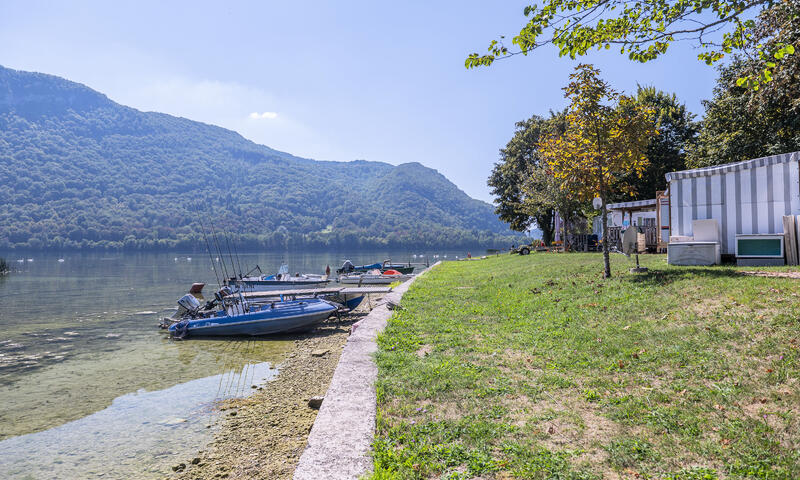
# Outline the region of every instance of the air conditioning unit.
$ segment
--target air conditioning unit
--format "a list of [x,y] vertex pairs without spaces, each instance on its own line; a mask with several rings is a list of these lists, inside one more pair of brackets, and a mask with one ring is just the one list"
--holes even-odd
[[737,260],[737,265],[753,266],[784,265],[784,235],[781,233],[777,234],[736,234],[735,252]]

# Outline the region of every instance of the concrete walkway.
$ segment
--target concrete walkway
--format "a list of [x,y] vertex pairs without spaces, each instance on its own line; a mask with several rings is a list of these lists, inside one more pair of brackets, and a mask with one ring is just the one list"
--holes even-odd
[[[377,367],[374,361],[377,335],[384,329],[392,312],[387,306],[387,301],[397,305],[417,276],[402,284],[384,297],[384,301],[362,320],[355,324],[342,353],[319,413],[309,435],[307,446],[300,459],[293,478],[297,480],[354,480],[371,471],[373,463],[370,454],[371,446],[374,436],[376,417],[376,393],[374,384],[377,376]],[[436,266],[438,262],[421,274]]]

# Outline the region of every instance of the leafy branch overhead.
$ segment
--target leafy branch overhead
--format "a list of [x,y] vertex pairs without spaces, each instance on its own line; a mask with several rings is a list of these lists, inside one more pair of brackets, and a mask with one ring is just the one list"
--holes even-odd
[[786,57],[795,53],[795,46],[789,43],[770,43],[753,35],[758,23],[758,14],[763,14],[774,8],[788,8],[789,14],[784,21],[787,29],[796,22],[800,6],[797,0],[772,1],[768,0],[677,0],[543,0],[542,5],[529,5],[523,10],[528,21],[512,41],[513,47],[509,48],[504,42],[504,36],[490,43],[487,54],[471,53],[464,62],[467,68],[491,65],[496,60],[520,54],[525,55],[545,45],[551,44],[557,48],[560,56],[569,56],[572,60],[593,50],[617,49],[634,61],[645,62],[655,59],[666,52],[673,42],[689,41],[701,48],[697,58],[711,65],[735,51],[765,60],[766,64],[760,72],[741,79],[741,84],[757,89],[759,84],[767,82]]

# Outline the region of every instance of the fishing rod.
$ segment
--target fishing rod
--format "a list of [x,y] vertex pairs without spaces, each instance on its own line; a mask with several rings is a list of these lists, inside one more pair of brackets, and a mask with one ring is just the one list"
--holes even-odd
[[201,226],[202,231],[206,245],[207,251],[209,255],[212,265],[212,270],[214,271],[217,282],[220,289],[223,288],[219,278],[213,257],[211,253],[207,235],[202,221],[198,216],[198,220]]
[[237,247],[236,242],[232,236],[232,241],[234,249],[234,253],[236,256],[237,262],[239,269],[240,273],[242,273],[243,272],[240,261],[240,258]]
[[203,235],[206,245],[206,249],[209,256],[214,273],[219,287],[221,288],[222,286],[215,264],[213,257],[210,250],[210,246],[206,232],[202,221],[202,217],[199,205],[196,204],[194,209],[198,219],[198,223],[200,223]]
[[225,261],[220,249],[218,240],[215,228],[211,222],[210,226],[215,245],[221,262],[223,267],[223,271],[226,279],[226,282],[229,277]]
[[[235,276],[237,275],[233,258],[231,251],[230,242],[228,236],[230,235],[226,232],[228,231],[223,231],[223,236],[225,239],[231,263],[231,267]],[[241,270],[240,268],[239,274],[242,274]]]

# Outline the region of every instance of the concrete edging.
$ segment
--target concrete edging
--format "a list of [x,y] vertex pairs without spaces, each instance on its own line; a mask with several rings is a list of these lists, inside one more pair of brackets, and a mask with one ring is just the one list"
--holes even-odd
[[[377,351],[376,336],[383,331],[392,313],[385,301],[370,312],[366,317],[355,324],[344,348],[321,407],[309,435],[306,447],[294,472],[293,480],[310,480],[327,479],[334,480],[357,479],[372,470],[371,447],[374,436],[377,410],[375,384],[377,369],[373,355]],[[417,278],[441,262],[437,263],[405,282],[383,298],[398,305],[403,295]]]

